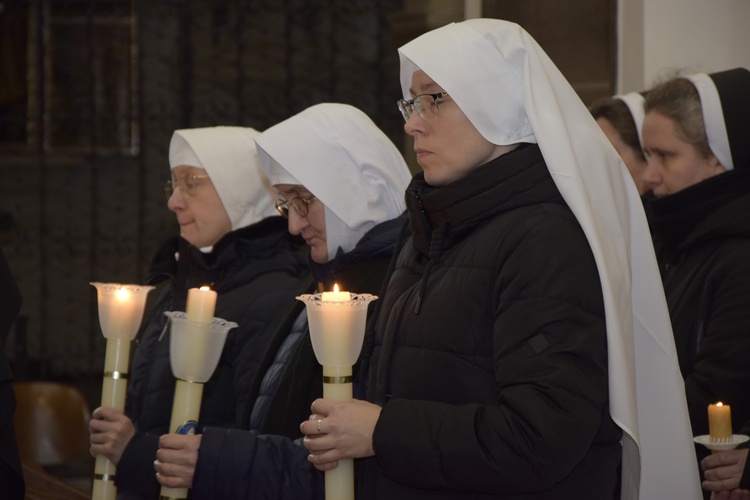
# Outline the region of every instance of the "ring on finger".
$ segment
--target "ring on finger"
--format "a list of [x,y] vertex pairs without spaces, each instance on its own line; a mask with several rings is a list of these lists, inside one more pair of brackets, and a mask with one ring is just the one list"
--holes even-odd
[[318,433],[321,433],[321,424],[322,420],[321,419],[317,419],[317,429]]

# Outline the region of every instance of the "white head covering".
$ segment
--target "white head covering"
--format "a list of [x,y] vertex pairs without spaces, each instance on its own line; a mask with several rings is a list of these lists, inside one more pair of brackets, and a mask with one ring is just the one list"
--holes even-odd
[[500,146],[521,142],[538,143],[555,183],[584,230],[595,257],[603,289],[608,340],[610,411],[614,420],[624,431],[622,500],[669,498],[696,500],[702,499],[682,376],[678,365],[667,307],[642,204],[626,168],[574,90],[536,42],[518,25],[501,20],[475,19],[433,30],[400,48],[403,97],[408,99],[413,72],[420,68],[452,97],[478,130],[488,141]]
[[643,140],[642,129],[645,116],[644,104],[645,98],[639,92],[632,92],[624,95],[615,95],[614,98],[622,101],[628,108],[634,121],[636,127],[639,143],[642,150]]
[[731,170],[734,168],[720,97],[716,86],[708,74],[699,73],[685,77],[691,81],[697,90],[700,98],[705,129],[710,148],[712,152],[726,170]]
[[296,184],[305,186],[325,207],[326,234],[329,260],[333,258],[340,247],[345,253],[350,251],[367,231],[379,223],[395,218],[405,210],[404,193],[411,176],[402,156],[383,132],[361,110],[345,104],[325,103],[313,106],[267,130],[256,138],[261,168],[272,184]]
[[259,132],[251,128],[226,126],[176,130],[172,137],[169,150],[170,169],[182,164],[204,169],[211,180],[229,217],[233,230],[248,226],[270,216],[278,214],[263,185],[263,180],[258,170],[258,160],[254,140]]

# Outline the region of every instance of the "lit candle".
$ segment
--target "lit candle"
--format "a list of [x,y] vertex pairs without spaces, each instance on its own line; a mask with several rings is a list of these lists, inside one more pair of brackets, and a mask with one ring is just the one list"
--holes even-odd
[[323,292],[321,295],[321,300],[325,302],[347,302],[351,300],[351,296],[350,292],[344,291],[339,291],[338,284],[334,284],[334,290],[331,292]]
[[214,315],[217,293],[213,291],[207,286],[189,289],[186,308],[187,320],[204,323],[211,323]]
[[[185,434],[197,432],[198,421],[202,399],[203,385],[207,380],[198,380],[195,373],[206,372],[207,354],[210,350],[212,338],[210,331],[216,304],[217,293],[206,286],[189,289],[186,306],[186,322],[178,333],[175,328],[173,321],[170,348],[170,358],[173,374],[176,378],[176,384],[169,430],[170,433]],[[162,485],[160,498],[185,499],[188,495],[188,488],[170,488]],[[181,341],[185,348],[175,353],[176,335],[182,336]],[[215,367],[214,363],[208,372],[209,378]]]
[[726,405],[721,402],[714,404],[709,404],[708,410],[710,440],[715,441],[727,439],[731,439],[732,435],[731,413],[730,406]]
[[[352,294],[338,289],[336,284],[332,292],[324,292],[317,295],[303,295],[297,298],[306,303],[311,339],[317,360],[323,367],[323,397],[336,401],[352,401],[352,365],[356,362],[362,347],[365,329],[367,304],[378,297],[366,294]],[[352,459],[340,459],[335,469],[325,472],[325,500],[354,500],[354,468]]]
[[[147,293],[154,287],[149,286],[127,285],[93,282],[97,290],[98,308],[101,329],[106,341],[106,347],[101,401],[101,405],[123,411],[127,385],[130,347],[130,342],[136,335],[141,322]],[[114,500],[116,496],[114,481],[116,467],[105,457],[99,454],[96,458],[92,496],[93,500]]]

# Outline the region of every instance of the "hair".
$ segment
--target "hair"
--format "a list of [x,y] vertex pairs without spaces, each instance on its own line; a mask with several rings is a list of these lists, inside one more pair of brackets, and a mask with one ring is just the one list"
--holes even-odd
[[622,100],[612,97],[604,97],[596,100],[588,107],[594,119],[602,118],[611,123],[627,146],[634,150],[641,161],[646,162],[645,156],[643,152],[635,121],[627,105]]
[[710,148],[706,132],[699,93],[691,81],[681,77],[675,77],[650,89],[645,98],[644,108],[646,113],[653,111],[657,112],[674,121],[676,125],[676,130],[680,138],[693,146],[705,159],[713,154]]

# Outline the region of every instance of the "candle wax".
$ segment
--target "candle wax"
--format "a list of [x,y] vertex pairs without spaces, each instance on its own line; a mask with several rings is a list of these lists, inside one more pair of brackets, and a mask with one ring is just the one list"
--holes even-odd
[[335,283],[333,292],[323,292],[321,295],[321,300],[325,302],[347,302],[351,300],[351,296],[350,292],[344,291],[339,291],[338,285]]
[[708,408],[709,426],[710,437],[713,439],[716,438],[731,438],[732,434],[731,413],[730,406],[720,402],[716,404],[710,404]]
[[187,320],[202,323],[211,323],[213,319],[214,315],[217,293],[211,290],[207,287],[193,288],[188,290],[188,294],[186,310]]

